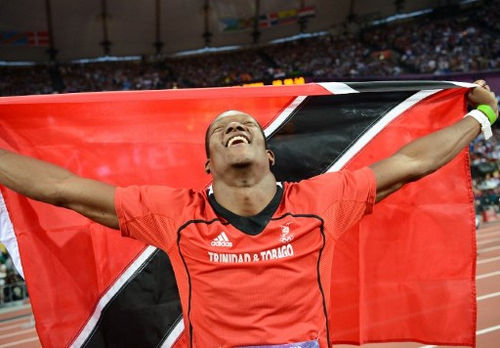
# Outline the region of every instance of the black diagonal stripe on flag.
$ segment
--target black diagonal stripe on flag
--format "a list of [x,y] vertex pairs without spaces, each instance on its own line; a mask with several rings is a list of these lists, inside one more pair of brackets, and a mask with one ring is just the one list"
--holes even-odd
[[361,93],[370,92],[387,92],[410,91],[422,90],[443,89],[455,88],[458,86],[452,82],[440,81],[427,81],[424,80],[420,81],[376,81],[368,83],[364,82],[350,82],[345,84]]
[[413,92],[396,92],[394,93],[366,93],[361,97],[357,94],[352,94],[308,97],[292,114],[282,126],[269,140],[270,148],[276,153],[276,164],[272,169],[278,181],[298,181],[323,173],[363,134],[388,112],[415,93]]
[[169,332],[181,314],[181,305],[173,271],[169,258],[163,251],[157,249],[154,253],[130,279],[128,283],[112,298],[101,313],[98,323],[83,346],[88,347],[156,347],[165,339],[165,334]]

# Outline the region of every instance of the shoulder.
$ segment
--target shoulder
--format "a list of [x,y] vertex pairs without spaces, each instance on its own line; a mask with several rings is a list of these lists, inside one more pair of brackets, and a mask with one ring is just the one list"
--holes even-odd
[[198,190],[187,188],[176,188],[167,186],[153,185],[135,185],[124,187],[117,187],[115,197],[115,206],[120,207],[127,206],[132,209],[162,214],[168,212],[170,216],[174,211],[179,211],[188,207],[196,207],[206,201],[206,193],[202,190]]
[[375,194],[376,186],[374,172],[368,167],[364,167],[356,170],[344,170],[322,174],[296,183],[286,183],[285,188],[286,196],[287,200],[299,205],[314,206],[318,208],[328,205],[336,201],[352,201],[365,200]]
[[314,191],[334,188],[341,189],[348,187],[356,187],[363,183],[370,185],[374,185],[375,176],[372,169],[368,167],[364,167],[356,170],[342,170],[334,172],[330,172],[318,175],[311,178],[294,183],[286,183],[289,190],[301,194],[306,193],[310,191]]
[[183,199],[189,197],[194,197],[203,196],[203,191],[197,190],[190,188],[177,188],[168,186],[158,185],[130,185],[132,186],[121,187],[117,187],[117,194],[124,195],[137,195],[154,199],[159,198],[167,199],[165,198],[174,198]]

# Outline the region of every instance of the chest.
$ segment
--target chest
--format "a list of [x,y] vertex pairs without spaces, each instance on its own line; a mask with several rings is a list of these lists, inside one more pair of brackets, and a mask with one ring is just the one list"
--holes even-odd
[[204,272],[212,272],[229,267],[246,269],[277,266],[310,258],[315,258],[325,243],[322,218],[312,215],[304,215],[284,214],[284,215],[272,218],[265,228],[260,233],[253,235],[240,231],[229,223],[225,223],[217,219],[212,221],[196,220],[186,224],[178,233],[178,248],[185,262],[193,269],[197,269],[196,265],[200,265]]
[[[206,221],[198,220],[185,224],[183,229],[178,231],[178,249],[187,278],[184,307],[191,326],[195,341],[201,339],[197,332],[210,333],[212,342],[221,342],[228,337],[238,337],[240,342],[298,342],[324,336],[326,306],[320,271],[320,266],[326,242],[322,218],[312,215],[301,215],[285,214],[272,218],[260,233],[253,235],[245,233],[228,223],[217,220]],[[220,333],[226,333],[219,337],[215,337]],[[210,344],[198,344],[203,347]]]

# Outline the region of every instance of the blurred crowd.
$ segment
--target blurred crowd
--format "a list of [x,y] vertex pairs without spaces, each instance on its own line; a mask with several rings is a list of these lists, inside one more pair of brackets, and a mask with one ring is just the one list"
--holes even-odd
[[380,49],[394,49],[401,53],[400,64],[418,73],[435,74],[446,74],[452,72],[466,72],[493,69],[500,69],[500,39],[497,33],[482,24],[479,17],[476,22],[466,15],[437,20],[429,18],[420,19],[367,30],[363,35],[364,41]]
[[4,245],[0,243],[0,305],[7,303],[12,303],[12,302],[25,299],[27,297],[26,288],[24,282],[22,278],[17,272],[14,267],[13,262]]
[[275,65],[271,58],[266,56],[261,50],[253,49],[249,49],[241,51],[203,55],[181,58],[165,60],[165,65],[169,67],[178,87],[203,87],[220,86],[237,85],[257,80],[266,80],[273,77]]
[[345,33],[337,36],[325,35],[224,53],[213,53],[194,56],[136,61],[77,64],[62,64],[58,66],[14,67],[0,67],[0,96],[65,92],[155,89],[238,85],[254,81],[270,81],[277,78],[303,76],[311,80],[322,81],[357,79],[374,79],[382,77],[393,77],[403,74],[444,74],[454,72],[470,72],[500,69],[500,29],[497,19],[500,13],[496,2],[465,12],[437,13],[365,28],[359,34]]
[[292,41],[286,43],[265,47],[264,52],[271,57],[280,70],[287,76],[303,75],[311,77],[316,80],[332,80],[362,77],[382,77],[399,75],[402,71],[393,53],[380,56],[378,50],[366,44],[353,34],[346,34],[341,36],[326,35],[307,39]]
[[63,91],[68,92],[101,91],[124,90],[168,89],[174,87],[169,71],[158,64],[144,64],[140,62],[112,62],[88,64],[64,64],[58,67],[62,79]]
[[53,93],[53,90],[50,76],[46,67],[41,65],[30,67],[0,67],[0,96],[20,95],[41,94],[46,94]]
[[500,129],[494,129],[494,137],[486,141],[482,136],[478,137],[475,141],[470,144],[470,154],[471,168],[476,209],[477,213],[482,215],[487,210],[493,210],[496,214],[500,213]]
[[500,15],[500,8],[498,0],[487,0],[481,8],[475,11],[473,15],[476,20],[480,20],[486,27],[494,31],[500,31],[500,23],[498,19]]

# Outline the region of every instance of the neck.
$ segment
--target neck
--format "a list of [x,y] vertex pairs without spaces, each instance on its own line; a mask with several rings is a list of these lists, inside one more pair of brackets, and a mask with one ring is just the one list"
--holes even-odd
[[235,177],[231,180],[217,180],[214,176],[213,189],[215,198],[220,205],[237,215],[244,216],[252,216],[258,214],[267,206],[274,196],[276,192],[276,180],[273,174],[269,170],[262,177],[258,177],[246,175],[242,175]]

